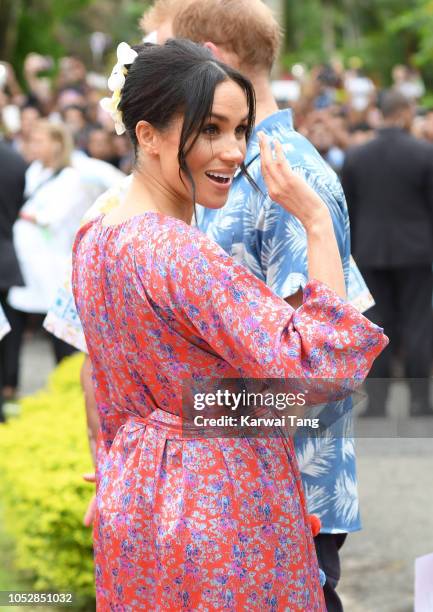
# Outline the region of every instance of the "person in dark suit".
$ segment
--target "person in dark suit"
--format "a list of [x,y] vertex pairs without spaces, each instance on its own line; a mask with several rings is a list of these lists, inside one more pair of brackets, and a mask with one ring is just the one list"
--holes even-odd
[[[12,229],[24,200],[25,171],[27,166],[23,158],[4,142],[0,141],[0,302],[8,319],[11,311],[7,303],[7,295],[10,287],[24,284],[15,252],[13,241]],[[11,336],[8,334],[0,343],[0,396],[4,387],[10,385],[8,367],[9,344]],[[0,419],[4,416],[1,410]]]
[[[372,378],[389,379],[391,352],[397,343],[402,350],[407,376],[410,380],[411,400],[410,415],[430,415],[429,378],[431,372],[433,337],[432,302],[433,284],[433,145],[411,137],[409,130],[413,117],[412,103],[396,91],[387,91],[382,100],[383,126],[373,140],[348,152],[342,172],[342,183],[347,198],[352,231],[352,252],[376,302],[367,315],[377,324],[385,328],[385,333],[392,339],[390,345],[374,363],[370,374]],[[378,383],[371,380],[366,382],[369,399],[368,416],[384,416],[389,381]]]

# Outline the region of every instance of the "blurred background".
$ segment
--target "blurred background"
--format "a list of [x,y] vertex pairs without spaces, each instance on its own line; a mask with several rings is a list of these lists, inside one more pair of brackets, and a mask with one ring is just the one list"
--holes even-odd
[[[48,292],[62,281],[67,248],[81,216],[99,195],[132,171],[133,153],[125,135],[116,136],[111,118],[100,109],[99,100],[107,94],[106,78],[114,64],[118,41],[137,43],[144,37],[137,23],[152,2],[128,0],[0,0],[0,140],[20,157],[29,182],[50,156],[50,143],[57,142],[70,152],[74,173],[47,196],[46,203],[51,215],[56,208],[56,241],[44,250],[46,261],[56,264],[45,280]],[[80,476],[93,469],[86,441],[86,426],[79,377],[82,356],[66,346],[56,344],[40,326],[48,305],[42,301],[24,308],[17,292],[14,308],[32,314],[16,321],[21,335],[12,350],[14,358],[3,364],[4,424],[0,424],[0,590],[23,589],[73,591],[76,595],[75,609],[94,610],[91,531],[81,523],[93,490]],[[385,89],[397,92],[410,101],[412,112],[408,130],[418,141],[433,144],[433,0],[269,0],[285,32],[280,61],[273,74],[273,90],[281,108],[293,108],[296,129],[306,136],[341,177],[349,151],[374,139],[383,121],[381,102]],[[349,537],[343,551],[341,594],[347,612],[408,612],[413,609],[415,558],[433,552],[433,441],[423,423],[405,437],[384,427],[382,435],[367,433],[357,442],[363,531]],[[398,353],[393,360],[393,380],[387,406],[388,417],[397,419],[408,412],[408,387],[398,378],[403,372]],[[5,304],[7,291],[16,281],[0,286],[0,303]],[[46,118],[59,127],[55,133],[39,121]],[[0,176],[0,193],[8,195],[6,178]],[[67,194],[68,205],[58,212],[58,200]],[[23,234],[21,247],[25,251],[31,241]]]
[[[393,87],[413,100],[417,106],[412,132],[433,142],[433,72],[431,32],[433,25],[433,12],[430,0],[415,0],[410,3],[400,0],[357,1],[351,0],[304,0],[300,2],[268,0],[278,15],[285,33],[280,62],[274,72],[274,91],[282,106],[290,104],[294,108],[297,128],[308,136],[337,171],[342,167],[346,147],[367,140],[379,123],[378,105],[382,89]],[[53,3],[48,0],[2,0],[0,9],[0,131],[31,162],[31,154],[26,150],[30,125],[40,116],[59,116],[73,131],[76,145],[92,157],[107,161],[126,172],[130,170],[130,156],[126,138],[112,138],[112,126],[96,104],[105,92],[105,75],[114,62],[117,41],[139,42],[142,36],[138,28],[139,19],[151,2],[126,0],[71,0]]]

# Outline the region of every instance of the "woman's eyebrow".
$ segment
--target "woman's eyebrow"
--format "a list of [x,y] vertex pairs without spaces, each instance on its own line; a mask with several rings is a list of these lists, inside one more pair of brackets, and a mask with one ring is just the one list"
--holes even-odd
[[[229,118],[223,115],[217,113],[211,112],[210,117],[213,118],[217,119],[221,121],[225,122],[229,121]],[[249,115],[247,115],[240,120],[241,122],[249,120],[248,119]]]

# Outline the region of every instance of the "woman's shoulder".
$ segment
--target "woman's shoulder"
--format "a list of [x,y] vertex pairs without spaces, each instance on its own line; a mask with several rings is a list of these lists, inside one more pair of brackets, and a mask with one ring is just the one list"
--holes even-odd
[[176,218],[157,213],[152,213],[140,217],[135,225],[134,238],[138,243],[146,246],[146,250],[151,247],[158,261],[168,264],[174,260],[183,265],[198,258],[228,257],[218,244],[196,227],[188,224]]
[[75,253],[79,250],[98,249],[103,245],[110,245],[114,252],[119,253],[127,251],[137,266],[148,269],[153,266],[164,276],[169,275],[177,269],[184,268],[194,263],[194,268],[198,261],[203,270],[207,268],[212,260],[224,258],[232,261],[218,245],[198,229],[187,224],[180,220],[155,211],[148,211],[117,224],[107,225],[104,221],[106,215],[102,214],[86,222],[79,230],[76,236],[74,248]]
[[60,181],[65,182],[80,181],[80,174],[77,169],[71,166],[67,166],[62,168],[57,171],[57,177]]

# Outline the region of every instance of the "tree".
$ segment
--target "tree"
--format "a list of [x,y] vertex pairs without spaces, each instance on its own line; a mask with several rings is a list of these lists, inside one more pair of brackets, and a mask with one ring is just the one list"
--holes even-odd
[[0,58],[7,59],[12,57],[13,50],[15,46],[15,42],[17,27],[18,16],[21,9],[21,0],[0,0]]
[[410,10],[407,0],[304,0],[300,2],[285,0],[284,24],[285,28],[285,64],[302,61],[310,65],[328,61],[335,55],[345,59],[355,55],[361,59],[364,67],[386,85],[389,81],[392,67],[397,63],[414,63],[422,68],[424,76],[433,84],[433,72],[431,68],[433,56],[433,0],[412,0]]
[[139,40],[138,19],[149,4],[148,0],[63,0],[54,2],[50,0],[0,0],[0,41],[1,58],[11,62],[20,76],[24,59],[30,51],[50,56],[56,59],[66,54],[75,54],[91,65],[91,54],[89,44],[89,36],[94,30],[108,33],[115,42],[122,40],[135,41]]

